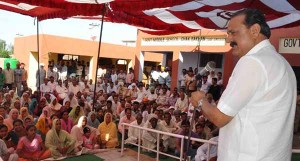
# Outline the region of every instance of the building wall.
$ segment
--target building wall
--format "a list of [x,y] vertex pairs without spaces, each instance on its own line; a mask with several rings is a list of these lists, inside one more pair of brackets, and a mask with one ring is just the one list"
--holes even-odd
[[[201,52],[210,53],[227,53],[231,49],[229,45],[227,44],[222,45],[224,46],[203,46],[205,45],[197,46],[192,46],[180,45],[176,46],[172,45],[166,46],[142,46],[141,41],[142,43],[142,39],[147,38],[171,37],[173,37],[194,36],[198,37],[201,36],[205,37],[226,38],[226,33],[224,32],[213,30],[203,30],[201,31],[195,32],[187,34],[179,34],[158,36],[156,35],[151,35],[144,33],[140,31],[138,33],[137,43],[136,58],[136,68],[134,69],[138,69],[140,52],[172,52],[173,54],[172,67],[172,81],[171,88],[178,86],[178,77],[181,72],[182,68],[191,66],[196,67],[197,63],[197,53]],[[139,76],[138,70],[135,70],[135,77]],[[224,72],[224,75],[230,77],[227,75],[230,75],[228,70],[228,74]],[[190,53],[192,55],[185,55],[186,53]],[[225,60],[226,58],[226,54],[223,58]],[[183,64],[182,62],[183,59]]]
[[[148,46],[142,45],[143,39],[150,38],[174,37],[195,36],[219,38],[226,38],[226,33],[224,32],[212,30],[204,30],[187,34],[179,34],[159,36],[146,34],[140,31],[138,33],[136,47],[133,47],[102,43],[101,47],[100,56],[101,57],[117,59],[126,59],[128,63],[128,67],[134,67],[135,73],[135,78],[139,78],[139,73],[141,73],[143,63],[140,63],[140,60],[151,61],[158,62],[162,64],[166,63],[168,65],[172,64],[172,87],[177,86],[178,75],[181,73],[181,69],[189,67],[189,66],[196,67],[198,55],[197,54],[202,52],[209,53],[224,53],[223,62],[223,69],[218,69],[223,72],[224,85],[226,84],[238,59],[231,54],[231,47],[227,44],[217,46],[203,45],[164,45]],[[98,47],[98,43],[91,41],[71,38],[47,35],[40,35],[40,62],[45,64],[47,68],[49,58],[50,59],[56,59],[58,53],[74,55],[85,56],[85,61],[91,61],[92,78],[94,78],[96,66]],[[29,64],[29,55],[37,52],[36,37],[36,36],[19,37],[15,39],[15,57],[26,64]],[[287,37],[300,38],[300,27],[294,27],[296,28],[284,29],[280,29],[272,30],[272,35],[270,40],[277,50],[279,49],[279,39]],[[293,54],[281,53],[292,66],[300,66],[300,49],[299,52]],[[167,62],[162,61],[167,57],[160,53],[173,53],[172,59]],[[35,72],[34,68],[30,68],[29,72]],[[30,65],[24,66],[28,70]],[[56,53],[56,54],[50,54],[50,58],[48,53]],[[30,58],[33,59],[34,55]]]

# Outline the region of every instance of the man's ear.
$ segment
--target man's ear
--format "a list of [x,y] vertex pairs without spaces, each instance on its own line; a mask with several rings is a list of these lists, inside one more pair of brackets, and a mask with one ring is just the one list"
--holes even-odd
[[253,24],[250,28],[251,33],[253,37],[253,38],[257,38],[259,36],[261,29],[260,25],[256,23],[257,24]]

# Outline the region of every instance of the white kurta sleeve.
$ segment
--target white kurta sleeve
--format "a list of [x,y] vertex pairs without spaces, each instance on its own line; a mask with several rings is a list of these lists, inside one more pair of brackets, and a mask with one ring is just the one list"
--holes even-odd
[[218,104],[218,109],[226,115],[230,116],[234,116],[244,107],[245,107],[257,92],[259,90],[264,87],[262,81],[266,79],[266,75],[265,71],[260,63],[255,58],[251,58],[248,56],[244,56],[238,63],[235,68],[229,80],[227,87],[222,95]]

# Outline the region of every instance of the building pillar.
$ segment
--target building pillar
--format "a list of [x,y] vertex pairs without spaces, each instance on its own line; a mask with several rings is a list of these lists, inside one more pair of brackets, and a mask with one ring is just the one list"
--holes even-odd
[[97,62],[97,56],[92,56],[90,63],[90,70],[89,68],[90,72],[89,71],[90,74],[89,76],[93,81],[95,84],[97,80],[95,80],[96,72],[97,67],[98,69]]
[[174,51],[173,53],[172,68],[172,73],[171,77],[172,79],[171,86],[171,90],[175,88],[176,87],[178,87],[178,79],[179,73],[178,75],[179,71],[178,70],[183,61],[182,60],[182,56],[180,51]]
[[161,64],[162,67],[166,67],[167,65],[167,54],[166,53],[162,53],[163,57]]
[[135,78],[138,78],[135,80],[142,81],[143,76],[144,62],[144,52],[142,51],[138,53],[135,56],[134,71]]

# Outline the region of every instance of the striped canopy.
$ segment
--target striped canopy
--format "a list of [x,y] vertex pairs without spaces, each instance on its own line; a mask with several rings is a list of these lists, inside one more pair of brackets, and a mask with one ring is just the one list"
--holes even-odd
[[163,34],[186,33],[193,32],[204,28],[213,29],[226,29],[230,15],[235,12],[244,8],[255,8],[259,9],[264,13],[270,27],[273,28],[300,26],[300,0],[193,0],[195,1],[187,0],[0,0],[0,9],[6,10],[38,18],[39,21],[54,18],[65,18],[76,17],[90,19],[98,19],[103,12],[103,9],[106,8],[105,15],[105,20],[116,23],[124,23],[135,26],[147,33],[160,35]]

